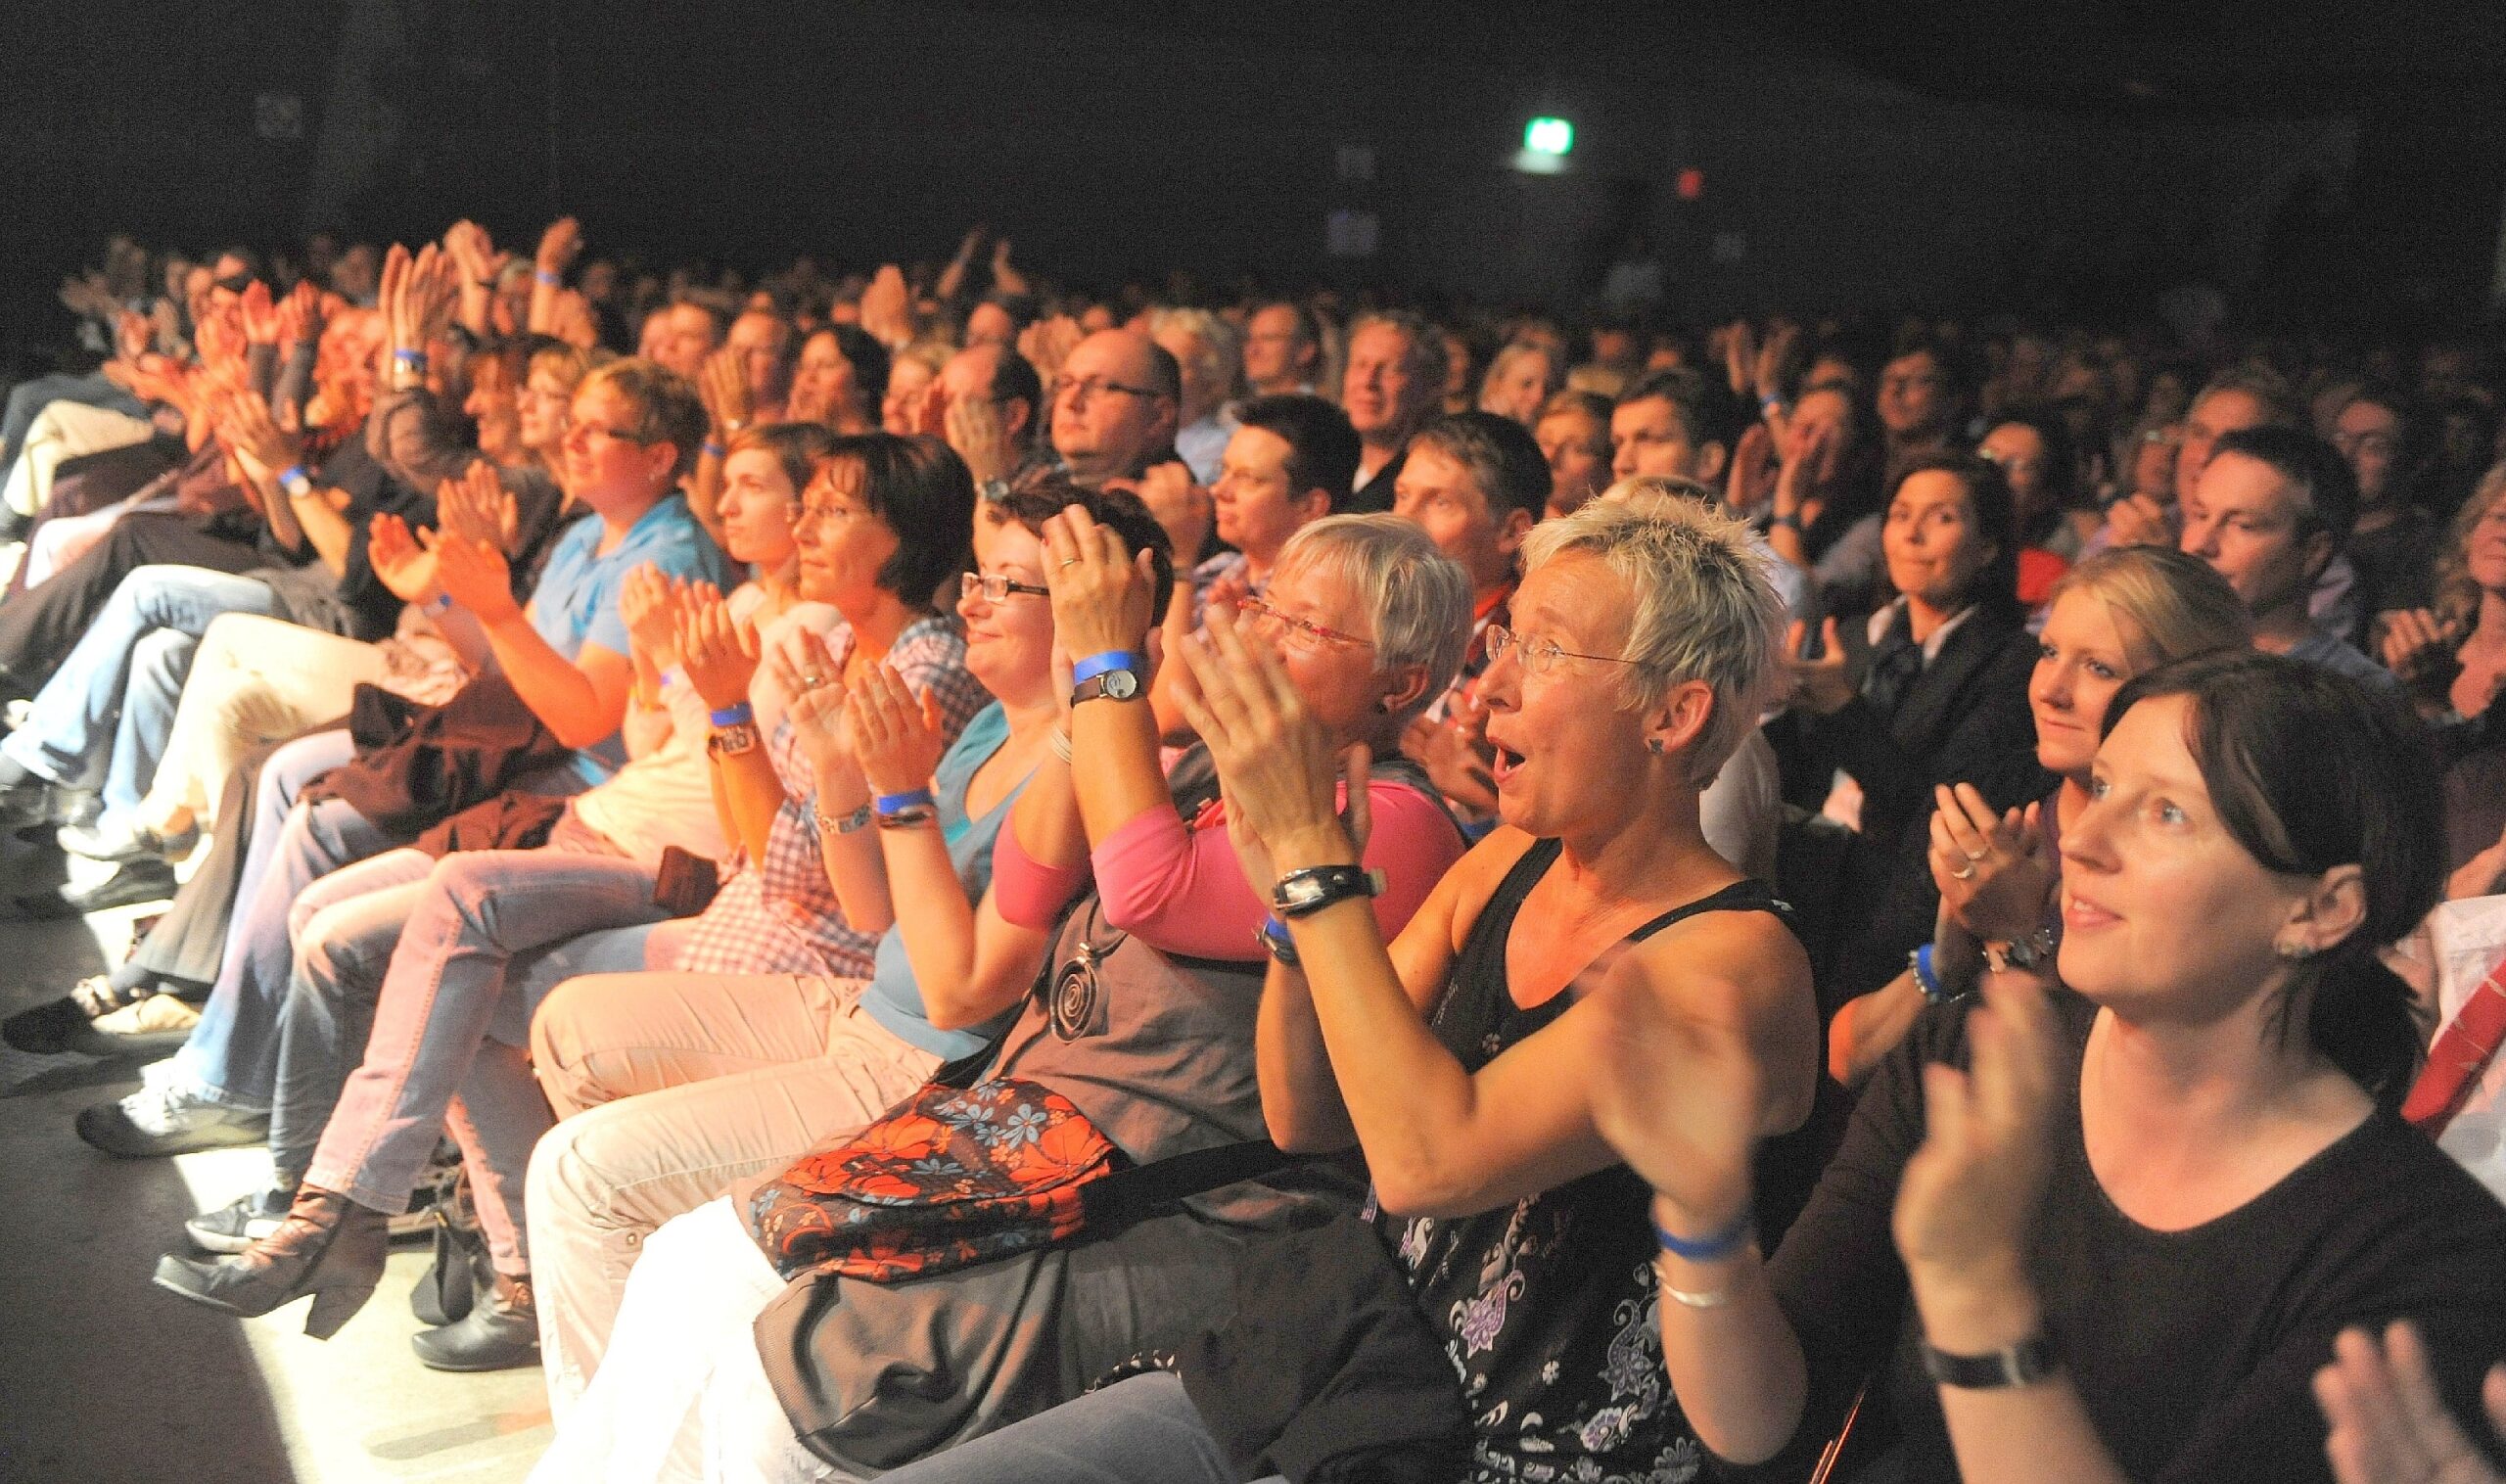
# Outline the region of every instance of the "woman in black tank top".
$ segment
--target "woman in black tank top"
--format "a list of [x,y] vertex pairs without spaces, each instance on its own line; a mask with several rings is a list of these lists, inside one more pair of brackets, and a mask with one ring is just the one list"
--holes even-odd
[[1691,1478],[1704,1463],[1660,1369],[1648,1192],[1599,1137],[1587,1093],[1613,1003],[1639,999],[1741,1051],[1758,1073],[1742,1098],[1750,1125],[1773,1136],[1802,1123],[1815,1082],[1816,1028],[1806,962],[1767,890],[1714,855],[1699,834],[1697,794],[1756,719],[1776,647],[1776,604],[1739,527],[1683,497],[1605,498],[1535,532],[1513,611],[1522,631],[1491,629],[1488,737],[1497,746],[1501,827],[1456,867],[1388,951],[1342,867],[1360,858],[1331,803],[1342,762],[1302,715],[1275,663],[1221,621],[1186,655],[1185,707],[1221,767],[1247,874],[1286,913],[1290,951],[1270,974],[1260,1027],[1265,1112],[1283,1148],[1362,1148],[1375,1187],[1369,1209],[1459,1375],[1473,1427],[1472,1479]]

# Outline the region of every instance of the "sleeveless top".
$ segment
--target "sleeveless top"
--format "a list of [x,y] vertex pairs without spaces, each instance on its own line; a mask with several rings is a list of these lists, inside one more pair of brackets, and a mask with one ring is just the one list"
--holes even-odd
[[[1496,1210],[1459,1219],[1389,1217],[1369,1197],[1367,1212],[1407,1272],[1415,1299],[1457,1369],[1474,1430],[1471,1481],[1630,1481],[1674,1484],[1699,1476],[1708,1454],[1689,1429],[1671,1394],[1659,1345],[1648,1186],[1624,1165],[1615,1165]],[[1473,923],[1431,1025],[1439,1041],[1472,1073],[1559,1018],[1619,953],[1689,916],[1724,910],[1785,912],[1763,884],[1746,879],[1654,917],[1606,950],[1578,980],[1537,1006],[1522,1008],[1510,997],[1505,959],[1507,942],[1524,900],[1561,853],[1558,840],[1541,840],[1513,865]]]

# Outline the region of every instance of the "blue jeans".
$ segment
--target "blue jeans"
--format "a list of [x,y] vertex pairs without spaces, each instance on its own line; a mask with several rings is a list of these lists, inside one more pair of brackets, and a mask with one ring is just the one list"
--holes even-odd
[[149,414],[146,404],[100,373],[78,375],[58,373],[32,378],[10,389],[0,423],[0,481],[4,481],[17,462],[35,418],[55,400],[68,400],[119,412],[144,420]]
[[[1159,1372],[1135,1377],[1075,1399],[995,1432],[957,1444],[920,1461],[880,1476],[883,1484],[1233,1484],[1238,1475],[1187,1398],[1180,1378]],[[1275,1476],[1262,1484],[1284,1484]]]
[[[353,759],[353,745],[345,729],[313,734],[279,748],[264,765],[255,798],[256,821],[217,979],[188,1041],[176,1057],[183,1090],[213,1103],[250,1112],[268,1112],[274,1097],[279,1040],[278,1021],[296,963],[290,930],[293,904],[315,881],[339,868],[406,843],[373,825],[343,800],[304,803],[296,797],[313,777]],[[528,790],[565,796],[585,787],[571,764],[561,764],[521,782]]]
[[[642,932],[601,931],[649,927],[667,915],[652,903],[654,871],[620,856],[544,849],[460,853],[431,862],[414,851],[396,851],[340,874],[405,873],[411,858],[431,866],[423,877],[319,911],[300,941],[302,969],[281,1025],[284,1036],[323,1002],[371,1004],[361,1065],[332,1090],[337,1107],[293,1107],[294,1095],[319,1090],[292,1076],[281,1079],[282,1106],[273,1122],[273,1153],[282,1144],[281,1126],[328,1116],[304,1181],[384,1212],[401,1209],[447,1121],[469,1164],[482,1221],[501,1270],[524,1272],[522,1192],[531,1150],[553,1122],[519,1042],[495,1037],[499,1021],[527,1028],[530,1007],[561,979],[588,968],[642,969]],[[606,951],[563,953],[564,965],[534,975],[527,966],[558,945],[580,946],[586,934],[605,941]],[[283,1060],[294,1061],[296,1037],[288,1035]]]
[[278,599],[265,582],[201,568],[153,564],[135,569],[124,578],[75,647],[33,700],[28,724],[0,743],[0,752],[31,772],[67,788],[104,787],[105,822],[131,821],[163,755],[185,679],[201,638],[214,618],[230,612],[276,616]]

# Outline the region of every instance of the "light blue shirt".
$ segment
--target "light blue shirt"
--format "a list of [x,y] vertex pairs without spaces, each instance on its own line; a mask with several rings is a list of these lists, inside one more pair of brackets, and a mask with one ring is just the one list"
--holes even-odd
[[[577,662],[586,641],[624,657],[629,652],[629,640],[619,599],[627,573],[650,561],[666,575],[710,582],[728,589],[734,582],[731,565],[691,514],[683,494],[673,491],[642,515],[610,552],[598,550],[606,526],[596,517],[580,519],[559,537],[533,594],[529,615],[533,627],[558,654]],[[602,781],[626,762],[623,737],[615,735],[576,754],[575,766],[587,784]]]
[[[951,863],[970,900],[978,903],[991,882],[994,844],[1027,779],[1023,778],[980,819],[966,814],[967,792],[976,771],[1008,740],[1009,728],[1004,710],[996,701],[972,718],[934,772],[935,807]],[[930,1023],[911,968],[901,926],[891,925],[875,946],[873,973],[859,1001],[864,1013],[901,1040],[950,1062],[984,1049],[1019,1008],[1015,1004],[986,1026],[943,1031]]]

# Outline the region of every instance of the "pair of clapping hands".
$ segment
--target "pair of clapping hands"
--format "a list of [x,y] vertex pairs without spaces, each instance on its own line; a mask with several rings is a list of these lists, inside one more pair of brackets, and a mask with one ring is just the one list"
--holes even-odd
[[402,601],[424,605],[440,592],[489,626],[521,611],[511,591],[507,551],[517,533],[517,512],[512,494],[504,489],[492,466],[480,459],[459,476],[439,485],[436,528],[412,530],[403,518],[387,513],[373,516],[368,533],[368,562],[378,579]]
[[649,564],[629,576],[621,604],[631,633],[654,655],[671,654],[706,705],[718,712],[745,704],[761,668],[787,699],[787,717],[823,794],[836,779],[857,773],[878,794],[905,793],[927,787],[948,745],[941,702],[931,691],[916,697],[898,671],[885,663],[861,666],[848,686],[843,668],[817,633],[799,628],[780,646],[765,646],[753,626],[735,617],[714,584],[668,579]]

